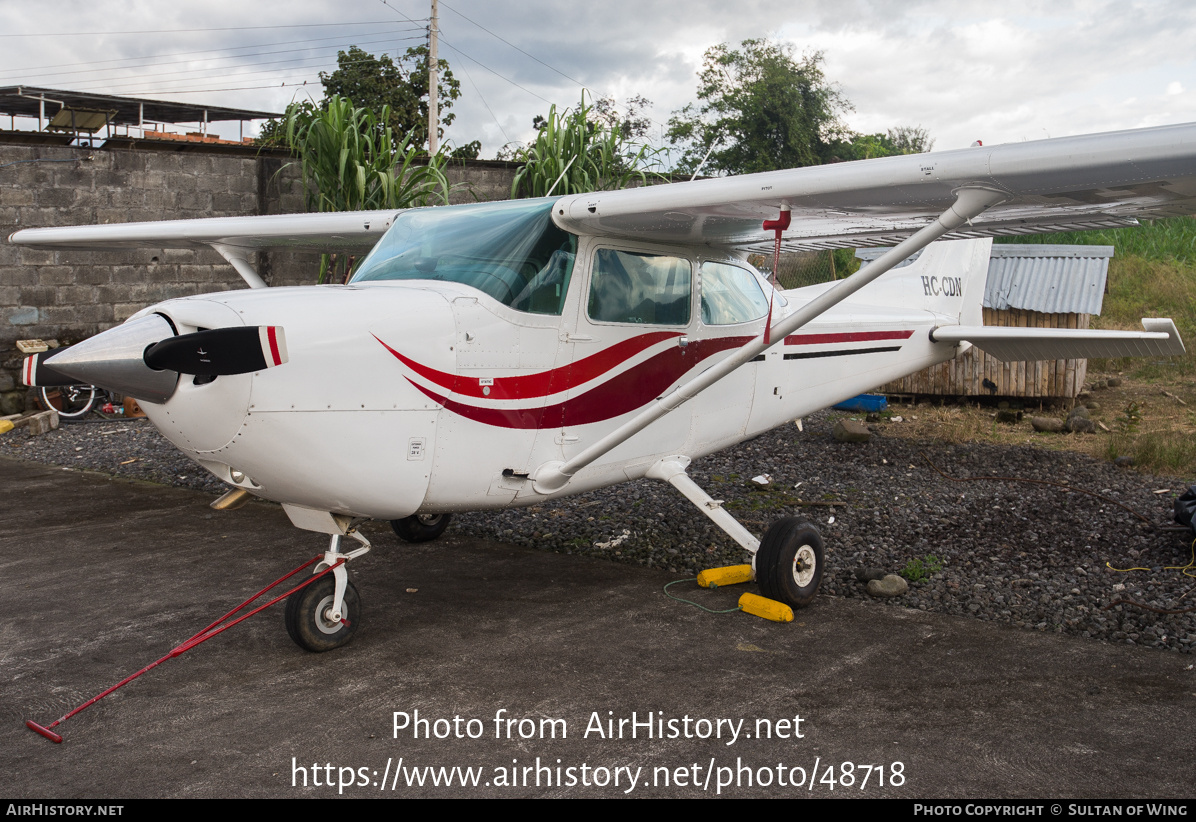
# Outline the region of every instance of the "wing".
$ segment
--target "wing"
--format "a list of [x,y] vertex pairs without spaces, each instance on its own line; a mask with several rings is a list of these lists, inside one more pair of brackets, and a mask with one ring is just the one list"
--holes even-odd
[[364,253],[369,251],[393,222],[400,210],[282,215],[270,215],[28,229],[11,234],[10,241],[17,244],[50,248],[197,248],[207,245],[222,255],[250,287],[266,287],[265,283],[249,263],[248,255],[257,251],[281,249],[294,251]]
[[234,217],[29,229],[20,230],[11,235],[10,241],[17,244],[53,248],[193,248],[216,245],[248,252],[285,249],[318,252],[361,252],[369,250],[392,223],[399,210]]
[[561,199],[554,208],[554,218],[562,228],[578,233],[662,242],[697,243],[748,251],[772,252],[773,236],[760,228],[763,219],[774,219],[785,204],[792,210],[792,222],[782,246],[789,251],[896,244],[930,223],[955,200],[954,192],[964,186],[998,190],[1005,200],[944,237],[948,239],[1038,233],[1135,224],[1138,217],[1160,217],[1196,213],[1196,124],[1180,125],[877,159],[620,191],[577,195]]

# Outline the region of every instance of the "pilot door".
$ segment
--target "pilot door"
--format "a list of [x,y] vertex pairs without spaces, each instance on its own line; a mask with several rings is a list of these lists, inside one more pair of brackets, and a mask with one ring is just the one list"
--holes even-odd
[[[554,374],[561,401],[547,407],[537,453],[549,459],[567,459],[618,426],[671,388],[697,362],[688,347],[696,324],[694,262],[687,256],[628,246],[591,243],[584,249],[564,313]],[[691,411],[685,406],[616,449],[604,462],[680,450],[690,438]]]

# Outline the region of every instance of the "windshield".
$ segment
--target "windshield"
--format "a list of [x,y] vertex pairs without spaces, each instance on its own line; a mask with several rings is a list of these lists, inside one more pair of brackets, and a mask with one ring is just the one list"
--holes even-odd
[[442,280],[470,286],[517,310],[546,314],[561,314],[577,248],[577,238],[558,228],[550,219],[554,199],[538,199],[419,209],[402,212],[378,244],[365,259],[351,281]]

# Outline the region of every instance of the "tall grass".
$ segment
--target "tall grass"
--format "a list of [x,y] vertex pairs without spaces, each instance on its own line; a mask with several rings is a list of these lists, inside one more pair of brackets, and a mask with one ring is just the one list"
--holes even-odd
[[1149,260],[1169,261],[1196,264],[1196,220],[1191,217],[1173,217],[1164,219],[1143,221],[1140,226],[1079,232],[1071,232],[1015,237],[1003,237],[994,239],[998,243],[1024,243],[1102,245],[1114,245],[1117,257],[1134,256]]
[[[310,103],[295,104],[288,108],[284,126],[285,143],[297,155],[303,178],[309,211],[330,212],[401,208],[425,205],[433,201],[447,204],[450,187],[443,171],[446,156],[442,153],[429,158],[412,140],[411,133],[399,140],[389,125],[389,107],[384,106],[380,113],[357,107],[348,98],[332,95],[319,108]],[[354,258],[323,255],[318,282],[333,277],[346,279]]]
[[617,125],[610,125],[593,117],[583,91],[579,107],[560,111],[553,105],[534,141],[516,152],[514,159],[521,164],[513,180],[511,198],[570,194],[626,188],[635,185],[645,185],[656,179],[666,180],[658,171],[658,150],[626,139]]

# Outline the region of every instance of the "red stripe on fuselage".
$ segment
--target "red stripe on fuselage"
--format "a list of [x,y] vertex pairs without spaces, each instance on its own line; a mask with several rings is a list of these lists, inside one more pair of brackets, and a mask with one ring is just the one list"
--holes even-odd
[[823,333],[797,334],[787,336],[784,341],[784,345],[812,345],[902,339],[908,339],[914,332],[910,330],[895,331]]
[[411,383],[430,398],[456,414],[483,424],[497,427],[519,429],[542,429],[582,425],[606,420],[637,410],[660,395],[681,376],[712,355],[730,349],[737,348],[750,341],[752,337],[729,337],[715,339],[691,341],[686,348],[670,348],[575,397],[549,406],[524,408],[492,408],[475,406],[442,396],[408,378]]
[[463,396],[498,400],[529,399],[565,391],[599,377],[650,347],[665,340],[680,337],[680,332],[663,331],[640,335],[618,343],[569,365],[533,374],[513,376],[495,376],[487,394],[476,377],[466,377],[440,371],[421,364],[396,351],[375,335],[375,339],[403,363],[424,378],[447,390]]

